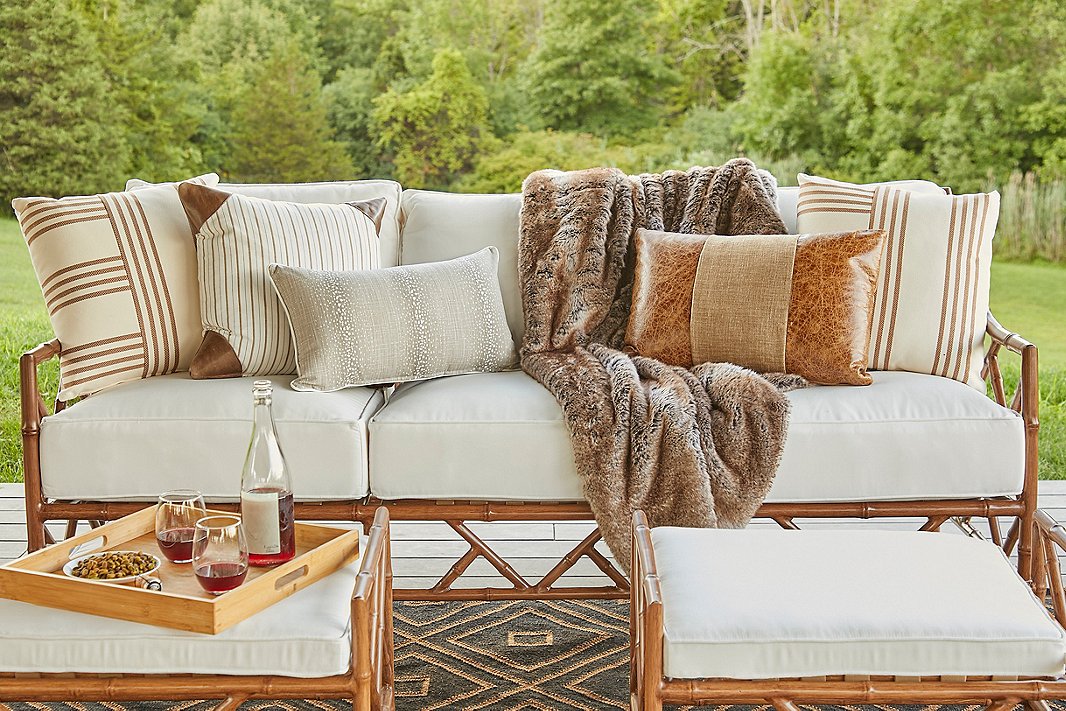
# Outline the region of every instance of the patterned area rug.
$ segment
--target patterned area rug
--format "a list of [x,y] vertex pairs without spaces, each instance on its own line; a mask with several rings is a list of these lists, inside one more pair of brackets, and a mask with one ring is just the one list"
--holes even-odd
[[[429,711],[437,709],[472,709],[498,711],[579,709],[591,711],[628,708],[628,601],[619,601],[409,602],[396,602],[395,626],[397,707],[401,711]],[[196,702],[153,702],[149,703],[0,704],[0,709],[75,711],[129,710],[134,711],[208,711],[214,703]],[[299,711],[351,709],[348,702],[288,701],[284,702],[254,701],[243,704],[242,711]],[[927,710],[977,711],[978,706],[953,707],[935,706]],[[918,710],[923,707],[864,707],[868,709]],[[822,707],[839,711],[857,711],[860,707]],[[1055,703],[1057,710],[1066,711],[1066,704]],[[729,711],[744,711],[753,707],[735,707]]]

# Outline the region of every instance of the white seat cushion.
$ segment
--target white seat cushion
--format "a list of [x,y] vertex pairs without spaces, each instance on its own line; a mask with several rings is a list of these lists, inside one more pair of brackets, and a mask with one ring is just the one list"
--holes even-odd
[[354,564],[319,581],[217,635],[206,635],[105,618],[0,599],[0,672],[91,673],[275,675],[310,678],[341,674],[349,670],[351,653],[350,604],[358,568]]
[[966,537],[927,533],[872,531],[718,531],[702,529],[658,528],[651,532],[662,589],[664,621],[664,670],[667,677],[758,679],[846,674],[914,676],[964,675],[1059,676],[1065,668],[1066,638],[995,545]]
[[[1022,490],[1025,439],[1021,418],[960,382],[935,376],[900,372],[874,372],[872,386],[815,386],[789,394],[793,414],[783,458],[768,502],[805,502],[936,499],[1012,495]],[[382,498],[434,498],[562,501],[583,499],[582,482],[575,471],[568,433],[555,397],[522,371],[456,377],[403,386],[371,421],[371,493]]]
[[[122,500],[127,499],[154,500],[159,493],[173,488],[193,488],[214,499],[238,497],[241,472],[252,430],[252,378],[193,380],[185,373],[131,382],[102,391],[43,421],[41,433],[42,482],[45,496],[58,499]],[[292,375],[269,378],[274,384],[273,409],[279,440],[292,474],[294,493],[298,500],[341,500],[362,497],[368,493],[366,423],[383,401],[380,390],[359,387],[334,393],[299,393],[288,388]]]

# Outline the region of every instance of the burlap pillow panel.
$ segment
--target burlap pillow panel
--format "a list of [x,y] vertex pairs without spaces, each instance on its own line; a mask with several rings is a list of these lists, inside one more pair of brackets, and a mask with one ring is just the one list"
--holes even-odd
[[[196,263],[191,231],[173,183],[124,192],[65,198],[19,198],[11,202],[23,231],[55,335],[61,343],[59,400],[66,401],[126,382],[188,369],[201,338]],[[208,182],[216,176],[206,175],[188,182]]]
[[[625,345],[630,352],[685,367],[704,361],[727,361],[765,372],[782,371],[797,374],[817,383],[865,385],[872,381],[866,371],[866,354],[883,233],[879,231],[859,231],[819,235],[711,237],[639,230],[636,242],[637,253],[633,300]],[[720,261],[709,270],[708,259]],[[766,249],[772,241],[781,243]]]
[[998,219],[1000,194],[955,195],[913,192],[883,186],[868,190],[858,186],[826,188],[824,183],[809,182],[801,185],[799,224],[801,231],[875,228],[886,230],[884,254],[880,266],[869,349],[871,370],[896,370],[932,374],[957,380],[983,391],[984,326],[988,309],[992,244]]
[[297,353],[299,376],[291,385],[296,390],[333,391],[348,387],[423,380],[429,378],[512,369],[517,363],[516,350],[506,322],[498,280],[498,251],[490,246],[474,254],[449,261],[356,272],[326,272],[271,265],[271,276],[288,314]]
[[302,204],[256,198],[199,186],[183,186],[179,191],[195,235],[204,338],[189,369],[195,379],[238,377],[242,375],[287,375],[296,373],[296,362],[289,321],[269,279],[268,264],[277,263],[324,270],[376,269],[379,264],[377,222],[386,202],[382,199],[342,204]]

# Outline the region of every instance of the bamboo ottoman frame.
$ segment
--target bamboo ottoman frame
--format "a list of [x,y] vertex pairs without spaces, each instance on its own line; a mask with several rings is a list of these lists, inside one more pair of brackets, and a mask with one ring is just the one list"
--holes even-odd
[[[381,500],[371,497],[351,501],[297,502],[296,518],[306,520],[362,522],[367,527],[379,505],[389,508],[392,520],[445,521],[470,547],[430,588],[396,590],[396,600],[619,599],[629,596],[628,577],[595,548],[601,534],[595,529],[561,558],[552,570],[538,580],[528,580],[465,524],[470,521],[589,521],[595,517],[586,502],[511,502],[491,501]],[[784,528],[798,528],[796,518],[870,518],[923,517],[922,530],[937,530],[950,520],[969,530],[972,517],[987,520],[993,540],[1009,555],[1017,548],[1019,573],[1036,586],[1043,585],[1033,573],[1033,554],[1042,556],[1042,546],[1035,546],[1038,474],[1038,416],[1039,394],[1037,347],[1017,334],[1007,330],[989,312],[985,326],[989,343],[983,372],[996,402],[1020,414],[1024,428],[1024,483],[1018,496],[953,500],[874,501],[764,504],[755,516],[771,519]],[[58,356],[62,347],[57,339],[24,353],[19,363],[28,550],[35,551],[54,540],[45,525],[49,521],[67,521],[67,536],[75,533],[79,519],[94,523],[118,518],[150,505],[144,502],[65,501],[47,500],[42,489],[40,450],[41,421],[50,412],[38,384],[38,366]],[[452,585],[480,557],[510,583],[510,587],[457,588]],[[609,585],[579,586],[560,584],[560,579],[582,559],[588,559],[611,580]],[[1021,376],[1016,391],[1008,399],[998,359],[1003,350],[1021,357]],[[1014,520],[1005,536],[1001,534],[1000,519]],[[64,408],[62,402],[56,402],[54,412]],[[219,503],[215,508],[233,508]]]
[[379,508],[374,517],[351,599],[352,650],[349,670],[344,674],[315,678],[188,674],[161,675],[68,673],[64,674],[0,673],[0,700],[23,701],[124,701],[221,699],[216,711],[228,711],[251,699],[308,699],[313,700],[352,699],[355,711],[390,711],[394,708],[392,576],[388,509]]
[[[787,678],[750,680],[722,678],[672,679],[665,676],[663,663],[664,641],[663,602],[650,529],[645,513],[639,511],[634,514],[633,537],[633,583],[630,611],[630,702],[633,711],[659,711],[664,703],[702,706],[736,704],[770,705],[779,711],[799,711],[797,704],[981,704],[991,711],[1006,711],[1021,703],[1033,711],[1050,711],[1049,700],[1066,698],[1066,678],[1042,678],[1011,680],[997,680],[990,677],[964,677],[827,676],[814,679]],[[1038,512],[1038,536],[1040,544],[1051,553],[1056,545],[1066,551],[1066,530],[1058,527],[1047,513]],[[1058,576],[1059,583],[1052,594],[1056,619],[1060,627],[1066,616],[1061,580]],[[1047,570],[1048,575],[1059,576],[1057,562],[1054,571]]]

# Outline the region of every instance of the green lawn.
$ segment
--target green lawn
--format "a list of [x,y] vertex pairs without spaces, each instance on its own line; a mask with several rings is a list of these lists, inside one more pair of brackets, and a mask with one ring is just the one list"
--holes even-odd
[[[992,309],[1004,326],[1027,337],[1040,347],[1041,383],[1041,478],[1066,479],[1066,265],[1001,263],[993,265],[992,284]],[[21,481],[19,428],[18,357],[24,350],[51,337],[51,331],[37,284],[17,225],[12,219],[0,219],[0,369],[0,481]],[[1017,377],[1017,358],[1007,353],[1004,357],[1005,375],[1011,388]],[[45,370],[45,381],[50,396],[54,396],[57,369],[54,360]]]

